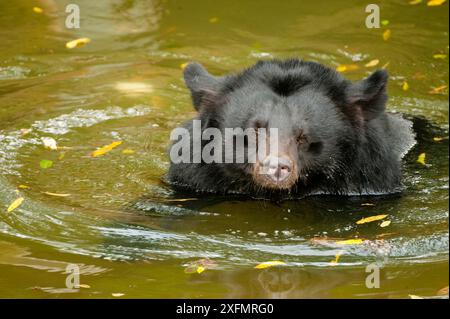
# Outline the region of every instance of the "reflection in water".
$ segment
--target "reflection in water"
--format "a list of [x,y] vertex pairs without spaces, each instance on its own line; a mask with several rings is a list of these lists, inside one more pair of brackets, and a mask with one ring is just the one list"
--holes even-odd
[[[43,270],[51,272],[55,272],[66,273],[66,268],[71,263],[60,261],[29,257],[30,253],[27,249],[8,242],[0,241],[0,264],[11,265],[23,267],[29,267],[34,269]],[[99,274],[108,271],[107,269],[93,265],[87,265],[79,264],[80,275],[90,275]]]

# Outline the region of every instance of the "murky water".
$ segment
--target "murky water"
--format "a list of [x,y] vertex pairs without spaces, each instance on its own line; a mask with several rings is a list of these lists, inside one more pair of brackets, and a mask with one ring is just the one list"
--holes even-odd
[[[448,4],[430,8],[424,3],[414,6],[405,1],[392,1],[381,6],[381,18],[389,23],[380,29],[365,29],[365,3],[360,1],[295,2],[253,1],[145,1],[119,0],[98,2],[78,0],[81,10],[81,29],[64,28],[66,5],[74,1],[0,1],[0,297],[111,297],[114,292],[128,297],[250,297],[407,298],[409,294],[435,297],[438,290],[448,285],[448,88],[448,56],[432,57],[437,54],[448,55]],[[362,78],[375,68],[364,65],[377,58],[391,73],[389,109],[426,118],[437,125],[427,129],[419,145],[412,150],[405,161],[405,191],[401,196],[378,198],[315,198],[277,203],[242,198],[196,197],[191,194],[174,194],[161,178],[168,168],[167,150],[170,130],[193,115],[189,94],[182,81],[180,65],[191,60],[200,61],[216,75],[237,70],[263,58],[296,56],[333,66],[352,65],[346,75],[351,79]],[[82,282],[91,288],[71,289],[66,288],[67,264],[79,264]],[[377,289],[366,288],[366,266],[372,263],[381,267],[381,286]],[[187,274],[184,270],[189,262],[209,258],[215,267],[198,274]],[[355,223],[359,218],[386,213],[391,224],[383,229],[378,222],[361,225]],[[91,152],[114,141],[123,141],[121,145],[104,156],[93,158]],[[70,50],[65,48],[66,41],[87,36],[93,40],[85,46]],[[253,266],[270,259],[284,261],[287,266],[256,270]],[[41,137],[53,137],[59,145],[59,151],[46,150],[42,144]],[[25,199],[21,206],[7,214],[6,209],[18,196]],[[340,245],[335,242],[354,238],[365,239],[361,245]],[[53,166],[46,169],[39,167],[42,160],[53,160]],[[416,162],[418,155],[424,152],[427,166]],[[381,36],[388,28],[392,36],[386,42]],[[44,13],[33,12],[33,5],[42,8]],[[69,196],[54,196],[47,193],[65,194]]]

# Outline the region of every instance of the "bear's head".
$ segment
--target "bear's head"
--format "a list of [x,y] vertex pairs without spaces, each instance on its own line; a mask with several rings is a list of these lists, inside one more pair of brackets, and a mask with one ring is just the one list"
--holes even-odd
[[[375,119],[383,114],[387,97],[385,91],[388,76],[385,70],[378,70],[362,81],[354,83],[346,80],[334,70],[317,63],[294,60],[277,61],[279,60],[260,62],[238,74],[219,77],[211,75],[199,63],[190,63],[184,70],[185,83],[190,90],[194,106],[199,113],[202,129],[216,128],[222,132],[227,128],[255,129],[256,145],[248,141],[248,136],[244,136],[244,146],[250,154],[253,149],[258,155],[253,163],[247,160],[241,163],[235,161],[219,166],[232,180],[249,180],[257,187],[264,189],[289,190],[307,183],[319,177],[328,179],[331,183],[335,179],[345,175],[346,168],[351,165],[359,144],[366,143],[363,133],[368,122]],[[223,139],[224,148],[231,143],[235,146],[232,140]],[[259,148],[264,144],[267,146],[262,155]],[[260,129],[266,129],[263,135],[259,134]],[[271,145],[275,141],[277,145],[272,150]]]

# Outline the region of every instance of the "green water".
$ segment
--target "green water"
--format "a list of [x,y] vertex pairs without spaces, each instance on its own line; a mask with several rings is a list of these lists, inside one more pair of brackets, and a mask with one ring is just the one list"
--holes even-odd
[[[81,10],[81,29],[65,29],[65,6],[75,1],[40,0],[0,1],[0,297],[55,298],[113,298],[112,293],[123,293],[122,298],[168,297],[359,298],[406,298],[410,295],[436,296],[438,290],[448,285],[448,183],[448,140],[434,141],[432,137],[448,137],[448,89],[430,91],[448,84],[448,56],[435,59],[434,54],[448,54],[448,4],[430,8],[425,3],[409,5],[407,0],[382,2],[380,19],[390,21],[379,29],[366,29],[365,1],[146,1],[120,0],[100,2],[77,0]],[[212,73],[222,74],[243,68],[262,58],[295,56],[336,67],[342,64],[359,66],[345,73],[352,80],[362,78],[375,68],[364,65],[375,58],[391,72],[389,110],[425,117],[441,128],[426,135],[422,145],[412,150],[405,162],[405,192],[400,197],[362,199],[316,198],[278,203],[238,198],[201,197],[175,194],[161,180],[169,165],[166,153],[171,129],[194,115],[187,89],[183,85],[180,65],[191,60],[202,62]],[[77,263],[81,272],[81,283],[91,287],[71,290],[66,287],[66,266]],[[204,258],[211,259],[215,267],[197,275],[184,272],[187,263]],[[380,288],[367,289],[365,268],[372,262],[380,266]],[[378,221],[360,226],[355,223],[359,218],[386,213],[391,224],[383,229]],[[89,154],[97,148],[119,140],[124,143],[107,154],[96,159]],[[82,47],[66,50],[65,42],[87,36],[93,41]],[[61,148],[57,151],[45,150],[40,137],[53,137]],[[284,261],[286,266],[257,270],[254,265],[271,260]],[[358,237],[366,240],[360,245],[339,245],[334,242]],[[7,214],[6,209],[18,196],[25,199],[21,206]],[[426,166],[415,162],[421,152],[426,152]],[[39,164],[44,159],[53,161],[52,168],[42,169]],[[392,31],[386,42],[381,35],[388,29]],[[33,13],[33,6],[42,7],[43,13]],[[64,197],[50,196],[46,192],[71,195]],[[340,257],[338,264],[329,263],[338,253]],[[124,155],[126,148],[135,152]],[[409,90],[402,89],[406,80]]]

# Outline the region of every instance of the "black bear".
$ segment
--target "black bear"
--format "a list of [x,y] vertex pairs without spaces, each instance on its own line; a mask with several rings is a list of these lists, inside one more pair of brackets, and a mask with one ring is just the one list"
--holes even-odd
[[[351,195],[369,195],[395,193],[401,191],[401,159],[415,143],[411,123],[400,115],[384,112],[387,99],[386,88],[389,74],[384,70],[378,70],[359,82],[348,81],[339,73],[318,63],[295,59],[262,61],[239,73],[220,77],[211,75],[199,63],[189,63],[184,70],[185,83],[190,90],[194,107],[198,112],[197,117],[186,122],[179,134],[172,134],[171,163],[167,179],[173,186],[187,190],[225,194],[246,194],[256,197],[269,197],[278,195],[294,197],[316,194]],[[272,142],[273,132],[277,132],[275,152],[269,146],[254,161],[250,160],[250,149],[258,151]],[[249,152],[239,158],[236,154],[219,154],[225,149],[237,152],[239,134],[244,136],[242,147]],[[242,129],[236,135],[227,137],[226,129]],[[257,143],[251,143],[248,136],[255,136]],[[215,147],[210,147],[212,137],[216,139]],[[255,135],[247,134],[248,129],[255,129]],[[210,132],[223,133],[221,139]],[[261,128],[265,129],[263,137],[258,133]]]

